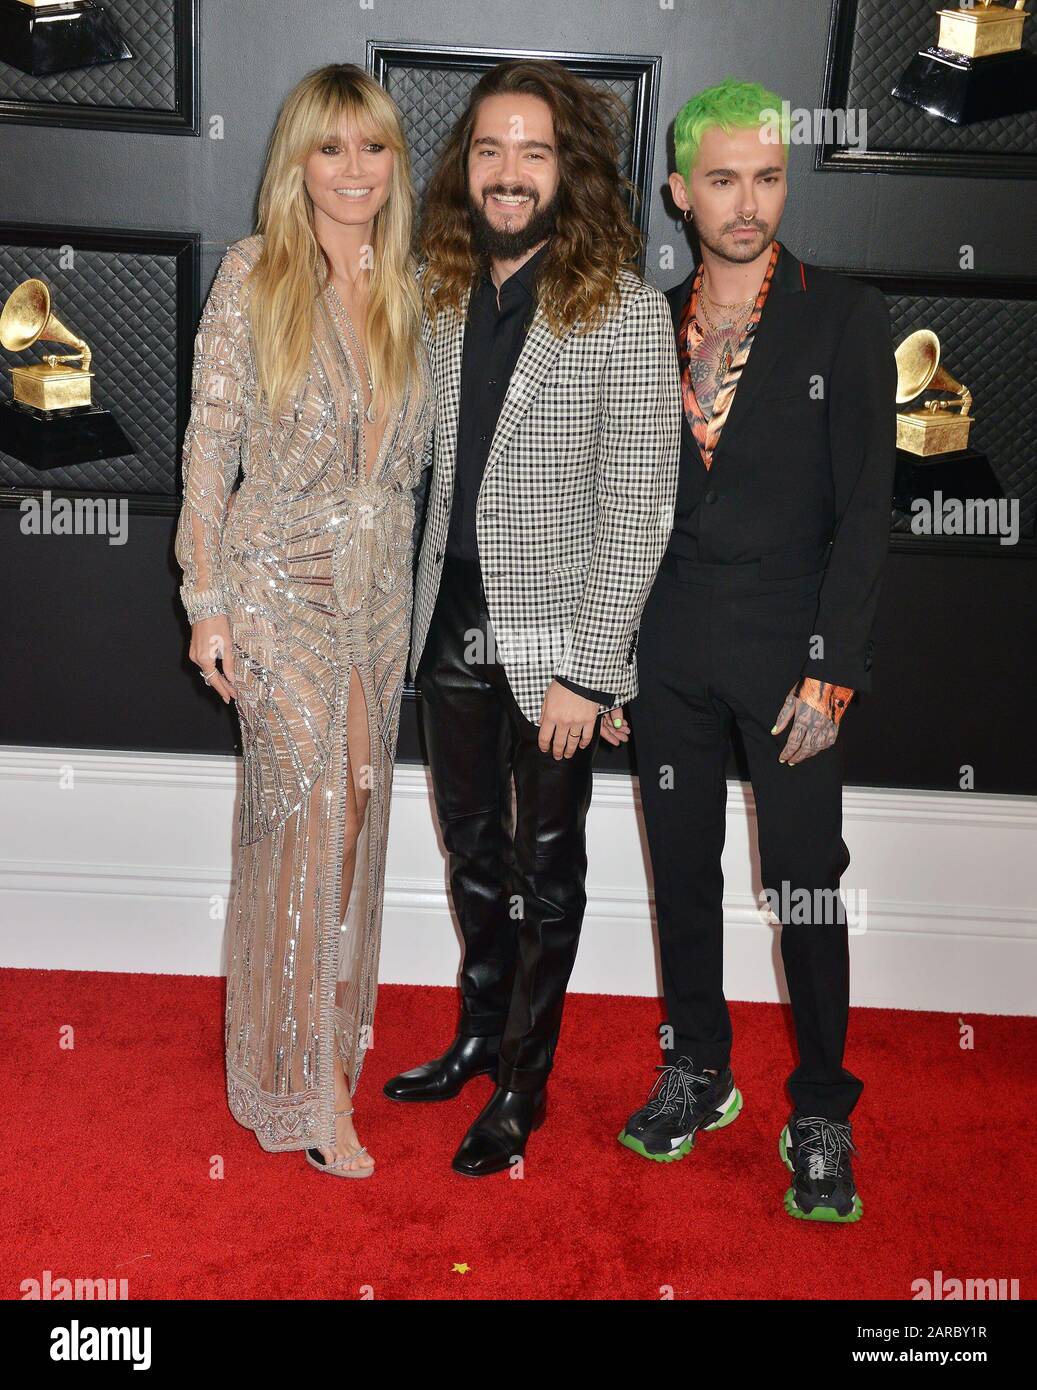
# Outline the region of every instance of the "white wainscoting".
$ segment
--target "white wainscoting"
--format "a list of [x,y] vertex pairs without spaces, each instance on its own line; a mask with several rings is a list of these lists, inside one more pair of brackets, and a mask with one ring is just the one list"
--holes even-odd
[[[0,746],[0,966],[218,975],[221,969],[223,910],[232,875],[240,765],[235,757]],[[853,1000],[858,1004],[899,1008],[1037,1014],[1037,913],[1033,875],[1037,856],[1037,798],[851,787],[844,794],[844,832],[853,860],[842,884],[867,911],[851,935]],[[597,775],[589,819],[588,907],[572,988],[579,991],[650,995],[660,993],[642,822],[636,802],[636,785],[620,774]],[[380,974],[385,983],[453,984],[460,943],[448,904],[445,868],[424,767],[401,763],[395,771]],[[725,989],[731,999],[774,1001],[785,997],[778,934],[760,911],[751,792],[732,782],[728,802]]]

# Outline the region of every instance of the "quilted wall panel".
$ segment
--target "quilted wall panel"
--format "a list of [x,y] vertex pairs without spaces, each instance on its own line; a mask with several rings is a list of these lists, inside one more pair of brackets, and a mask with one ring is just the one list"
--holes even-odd
[[[0,486],[79,489],[168,497],[177,492],[177,277],[174,257],[156,253],[75,249],[75,270],[62,269],[59,248],[0,245],[0,294],[4,300],[18,284],[34,275],[46,281],[51,291],[53,312],[93,349],[93,402],[111,411],[137,450],[137,454],[40,472],[0,451]],[[13,394],[8,367],[39,361],[44,353],[72,350],[39,341],[22,354],[0,349],[5,369],[0,375],[0,394],[6,401]]]
[[[891,294],[887,295],[895,345],[919,328],[931,328],[941,341],[941,363],[974,394],[970,445],[988,454],[991,466],[1007,495],[1019,498],[1022,535],[1027,535],[1037,513],[1037,414],[1033,407],[1032,385],[1037,376],[1037,301],[935,295]],[[910,533],[910,517],[896,512],[893,527],[895,533]]]
[[[402,111],[412,156],[415,185],[420,201],[434,169],[441,149],[452,127],[465,108],[472,90],[482,75],[481,71],[394,63],[387,69],[385,86]],[[621,78],[605,79],[590,77],[591,85],[609,90],[622,101],[629,118],[625,127],[613,126],[619,148],[619,168],[628,179],[633,177],[633,145],[631,136],[638,93],[637,80]]]
[[176,105],[175,62],[175,0],[97,0],[120,28],[134,58],[36,78],[0,61],[0,99],[100,107],[139,108],[172,112]]
[[[885,0],[856,0],[856,21],[847,78],[846,108],[868,110],[868,146],[870,150],[945,152],[976,154],[1033,154],[1037,149],[1037,111],[980,122],[968,127],[957,127],[889,95],[915,53],[935,43],[938,31],[937,0],[899,0],[892,6]],[[1024,47],[1037,52],[1037,20],[1033,16],[1024,24]]]

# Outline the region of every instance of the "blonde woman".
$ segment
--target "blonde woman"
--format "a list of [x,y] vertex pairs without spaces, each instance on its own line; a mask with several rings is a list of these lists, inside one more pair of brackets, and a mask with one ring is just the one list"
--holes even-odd
[[[334,1176],[370,1177],[374,1161],[357,1137],[351,1100],[372,1038],[389,804],[412,601],[413,492],[426,459],[434,413],[411,250],[414,197],[399,112],[385,92],[358,67],[341,63],[311,73],[288,95],[274,129],[260,195],[257,232],[228,248],[208,297],[195,344],[191,413],[184,445],[184,499],[174,546],[185,579],[180,594],[192,627],[190,655],[211,690],[236,705],[243,745],[240,851],[226,929],[226,1073],[230,1112],[270,1151],[304,1149],[309,1163]],[[240,463],[244,477],[229,507]]]

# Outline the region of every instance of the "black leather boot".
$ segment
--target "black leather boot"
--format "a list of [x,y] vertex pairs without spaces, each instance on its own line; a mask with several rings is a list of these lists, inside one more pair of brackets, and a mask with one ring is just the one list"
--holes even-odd
[[477,1177],[508,1169],[514,1156],[522,1156],[530,1133],[542,1125],[546,1117],[546,1088],[533,1092],[506,1090],[498,1086],[490,1100],[470,1128],[456,1153],[451,1165],[454,1170],[465,1175]]
[[453,1099],[470,1079],[479,1075],[497,1075],[500,1036],[476,1036],[458,1035],[442,1056],[391,1078],[383,1087],[384,1094],[391,1099],[402,1101],[435,1101]]

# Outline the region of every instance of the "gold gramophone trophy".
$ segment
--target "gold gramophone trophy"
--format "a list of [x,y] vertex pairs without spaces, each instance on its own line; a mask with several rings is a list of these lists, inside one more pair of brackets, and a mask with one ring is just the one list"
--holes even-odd
[[26,73],[37,76],[127,59],[134,56],[124,39],[120,28],[103,7],[90,0],[0,0],[0,59]]
[[45,355],[41,361],[10,368],[13,400],[0,404],[0,450],[38,468],[49,468],[132,454],[136,451],[110,412],[92,403],[92,351],[86,342],[74,334],[52,310],[50,289],[42,279],[30,278],[15,288],[0,311],[0,344],[9,351],[22,353],[38,341],[57,342],[76,349],[70,353]]
[[[10,351],[23,352],[38,340],[63,343],[78,349],[70,354],[45,356],[41,363],[11,368],[14,400],[41,410],[51,410],[91,404],[92,354],[88,345],[68,329],[51,309],[51,295],[44,281],[33,278],[25,281],[10,295],[0,315],[0,343]],[[71,362],[78,362],[78,366],[66,366]]]
[[896,469],[893,506],[908,513],[917,498],[970,499],[999,498],[1004,495],[986,455],[970,446],[972,394],[941,362],[941,345],[935,332],[923,328],[912,333],[894,350],[897,370],[896,405],[901,408],[928,391],[952,393],[953,400],[925,397],[914,410],[898,409],[896,419]]
[[917,53],[892,91],[893,96],[953,123],[963,125],[1037,109],[1037,55],[1022,48],[1023,29],[1027,17],[1026,0],[1015,0],[1014,7],[977,0],[971,4],[937,10],[940,20],[937,43]]
[[897,411],[897,448],[922,457],[957,452],[968,448],[970,426],[975,418],[969,412],[972,402],[972,393],[941,364],[941,347],[937,335],[929,329],[921,329],[908,336],[896,350],[897,380],[896,402],[899,406],[912,401],[927,389],[955,393],[955,401],[926,399],[920,408],[910,411]]

